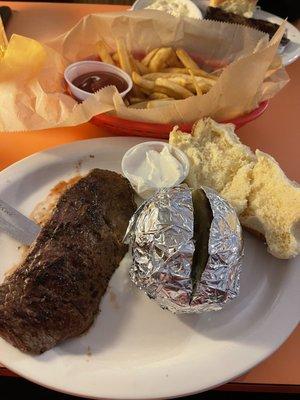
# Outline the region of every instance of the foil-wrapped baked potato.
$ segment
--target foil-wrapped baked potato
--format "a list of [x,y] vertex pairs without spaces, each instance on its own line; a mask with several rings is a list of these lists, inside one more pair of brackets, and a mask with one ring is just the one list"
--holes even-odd
[[131,245],[132,257],[132,265],[130,269],[130,277],[134,283],[161,306],[175,313],[199,313],[205,311],[219,310],[226,302],[235,298],[239,292],[239,279],[243,254],[243,244],[241,227],[234,209],[212,189],[205,187],[193,190],[185,184],[171,188],[164,188],[158,191],[150,198],[143,203],[132,217],[124,240]]

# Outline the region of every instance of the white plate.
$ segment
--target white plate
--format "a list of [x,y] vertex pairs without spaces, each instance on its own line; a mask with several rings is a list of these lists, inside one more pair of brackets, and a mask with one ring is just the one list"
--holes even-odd
[[[292,261],[279,261],[267,254],[264,244],[253,237],[245,235],[246,252],[241,281],[241,293],[238,299],[219,312],[188,316],[175,316],[161,309],[148,299],[129,282],[127,277],[128,259],[124,260],[110,282],[110,287],[101,304],[101,311],[93,326],[86,335],[67,341],[42,355],[33,357],[22,353],[0,338],[0,362],[20,375],[39,384],[64,392],[87,397],[117,399],[143,399],[172,397],[202,391],[224,383],[242,374],[268,356],[279,347],[296,326],[299,318],[299,285],[300,271],[299,258]],[[95,167],[110,169],[120,172],[122,155],[132,146],[146,139],[135,138],[102,138],[68,144],[36,154],[13,165],[0,173],[0,197],[28,216],[37,203],[44,198],[52,187],[60,181]],[[18,244],[1,232],[0,237],[0,276],[19,259]]]
[[[283,65],[286,66],[296,61],[300,55],[300,31],[294,26],[290,23],[286,21],[286,35],[290,41],[280,52],[282,59]],[[257,9],[254,14],[254,18],[265,20],[280,25],[285,21],[283,19],[277,16],[259,9]]]

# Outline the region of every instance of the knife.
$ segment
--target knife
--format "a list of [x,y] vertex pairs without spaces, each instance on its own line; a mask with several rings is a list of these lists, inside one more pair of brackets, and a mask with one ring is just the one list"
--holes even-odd
[[30,245],[37,237],[41,229],[38,225],[15,209],[2,200],[0,200],[0,229],[7,233],[7,234],[15,239],[20,242],[26,245]]

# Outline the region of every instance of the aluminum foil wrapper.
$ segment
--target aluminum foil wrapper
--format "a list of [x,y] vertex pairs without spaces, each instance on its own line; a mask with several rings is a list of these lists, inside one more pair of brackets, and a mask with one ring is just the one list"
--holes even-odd
[[130,276],[133,282],[151,298],[158,302],[162,308],[166,308],[175,313],[197,313],[221,309],[226,302],[236,297],[239,292],[239,279],[243,254],[243,244],[241,227],[234,209],[212,189],[206,187],[202,187],[209,201],[213,214],[213,218],[210,229],[208,249],[208,261],[199,281],[194,286],[191,277],[192,264],[195,245],[193,238],[194,222],[194,214],[191,189],[184,184],[173,188],[165,188],[158,191],[141,205],[131,219],[124,240],[131,245],[133,263],[130,269]]

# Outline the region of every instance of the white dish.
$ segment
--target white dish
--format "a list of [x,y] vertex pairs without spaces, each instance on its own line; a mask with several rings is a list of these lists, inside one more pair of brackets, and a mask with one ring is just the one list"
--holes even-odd
[[[86,335],[70,340],[39,356],[25,355],[0,338],[0,362],[16,373],[34,382],[60,391],[85,397],[116,399],[149,399],[173,397],[203,391],[222,384],[244,373],[275,351],[296,326],[299,320],[300,294],[299,290],[300,272],[299,258],[289,261],[280,261],[267,254],[264,243],[245,233],[245,257],[241,279],[241,292],[238,298],[219,312],[179,317],[161,309],[130,283],[127,277],[128,259],[124,260],[110,282],[110,287],[101,304],[101,312],[95,323]],[[125,138],[103,138],[71,143],[36,154],[13,165],[0,173],[0,197],[28,216],[39,201],[45,198],[51,188],[58,182],[95,167],[121,171],[121,159],[129,148],[148,139],[123,137]],[[18,244],[0,232],[0,278],[19,259]]]
[[[290,42],[284,47],[280,50],[280,54],[282,58],[283,65],[286,66],[296,61],[300,55],[300,31],[294,26],[290,23],[286,21],[286,34]],[[254,14],[254,18],[265,20],[274,23],[281,25],[284,21],[283,19],[277,16],[259,9],[257,9]]]
[[[172,156],[180,163],[182,170],[180,175],[177,180],[174,181],[174,174],[171,178],[171,182],[170,186],[175,186],[181,184],[186,178],[189,172],[189,161],[185,153],[163,141],[146,141],[138,144],[129,149],[124,155],[122,159],[121,166],[123,175],[129,180],[134,189],[142,198],[146,199],[152,195],[157,191],[159,182],[148,181],[147,183],[144,181],[143,189],[139,191],[136,182],[136,176],[135,174],[137,169],[146,158],[146,154],[149,150],[153,150],[159,153],[165,148],[167,148]],[[149,174],[149,169],[145,171]],[[166,170],[165,166],[163,169]]]
[[[203,16],[201,10],[194,4],[195,2],[191,0],[183,0],[183,3],[186,3],[192,12],[193,14],[193,18],[199,19],[203,19]],[[155,2],[155,0],[136,0],[133,4],[131,8],[132,11],[135,11],[144,9],[151,5],[151,4]],[[165,0],[167,1],[169,0]]]
[[123,97],[132,89],[133,83],[129,75],[121,69],[113,65],[108,64],[100,61],[80,61],[69,65],[65,70],[64,77],[67,83],[72,94],[78,99],[83,101],[93,94],[79,88],[73,84],[74,79],[84,74],[97,71],[108,72],[112,73],[122,78],[127,84],[127,89],[119,94]]

